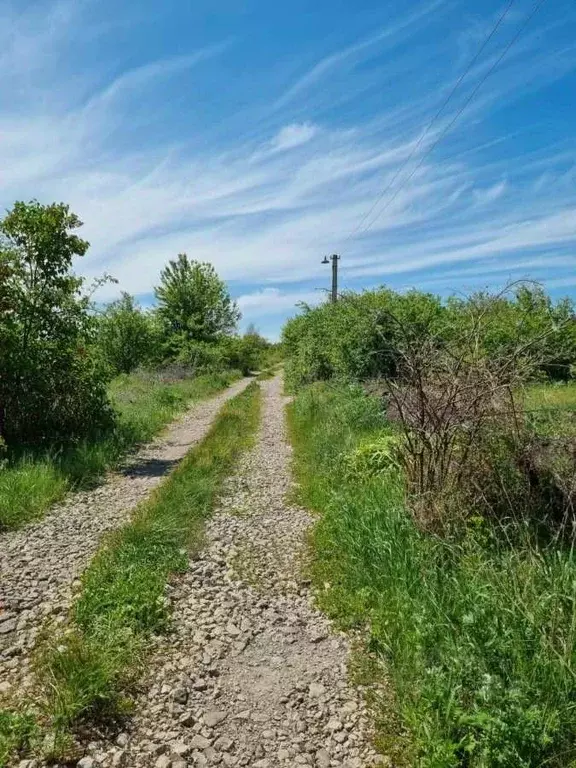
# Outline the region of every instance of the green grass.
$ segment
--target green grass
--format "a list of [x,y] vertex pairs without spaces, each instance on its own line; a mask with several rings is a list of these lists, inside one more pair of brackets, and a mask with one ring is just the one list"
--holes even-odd
[[555,438],[576,438],[576,383],[557,383],[555,384],[541,384],[533,385],[527,388],[525,401],[526,407],[530,414],[530,421],[533,431],[540,436]]
[[[290,421],[295,450],[295,465],[304,503],[321,513],[312,537],[312,574],[320,605],[344,628],[363,627],[368,635],[367,647],[379,662],[373,666],[370,678],[390,687],[395,710],[389,713],[383,705],[376,714],[381,745],[400,764],[430,768],[473,768],[547,766],[576,766],[576,560],[571,549],[499,546],[480,520],[462,543],[450,543],[417,530],[405,508],[401,477],[389,473],[382,478],[346,473],[346,458],[357,445],[387,432],[376,400],[367,397],[357,388],[319,386],[302,391],[291,406]],[[397,737],[399,720],[409,732],[408,745]]]
[[61,636],[47,641],[38,658],[38,672],[41,682],[42,720],[53,741],[48,757],[65,755],[75,728],[83,728],[116,717],[127,711],[131,687],[141,670],[151,634],[164,631],[169,623],[169,607],[165,598],[167,583],[172,575],[185,570],[190,552],[201,547],[204,521],[211,511],[224,479],[232,469],[240,454],[252,441],[259,420],[261,399],[258,385],[254,383],[224,406],[210,432],[148,500],[138,508],[131,522],[108,539],[83,576],[81,592],[74,606],[70,623]]
[[527,407],[530,409],[541,409],[554,408],[572,411],[576,411],[576,383],[559,383],[557,384],[541,384],[530,386],[527,391]]
[[6,766],[9,760],[12,755],[28,745],[37,738],[37,726],[33,716],[26,714],[20,714],[0,709],[0,766]]
[[232,373],[213,374],[178,380],[164,380],[160,374],[141,372],[118,377],[110,384],[110,398],[118,416],[114,432],[96,442],[83,443],[58,452],[53,451],[43,456],[16,456],[3,467],[0,462],[0,530],[16,528],[42,516],[52,504],[61,499],[70,488],[88,486],[98,481],[131,450],[154,437],[180,412],[192,401],[208,397],[229,385],[236,375]]

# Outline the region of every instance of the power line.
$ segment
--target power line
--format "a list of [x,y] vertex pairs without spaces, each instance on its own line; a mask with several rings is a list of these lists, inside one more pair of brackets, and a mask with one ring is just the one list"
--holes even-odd
[[410,162],[416,152],[419,148],[431,129],[450,102],[458,89],[498,30],[514,4],[515,0],[509,0],[508,4],[498,19],[495,25],[454,85],[447,97],[426,127],[405,161],[397,170],[389,183],[384,189],[353,231],[348,236],[344,242],[346,242],[357,232],[361,229],[363,224],[371,215],[381,201],[394,184],[396,180]]
[[467,108],[479,90],[486,81],[500,64],[511,49],[521,36],[543,4],[546,0],[538,0],[532,11],[521,26],[517,32],[485,75],[478,83],[468,98],[453,118],[443,130],[436,140],[422,156],[419,162],[408,176],[400,185],[392,196],[383,207],[362,231],[362,235],[369,230],[378,219],[389,207],[394,201],[398,195],[419,169],[425,160],[439,144]]

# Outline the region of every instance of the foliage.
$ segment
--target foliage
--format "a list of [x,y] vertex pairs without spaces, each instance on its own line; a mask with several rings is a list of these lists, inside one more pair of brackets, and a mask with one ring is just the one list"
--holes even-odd
[[226,350],[223,342],[186,341],[182,344],[174,362],[185,366],[196,373],[221,371],[227,368]]
[[448,300],[447,309],[449,324],[458,331],[478,324],[478,318],[483,316],[481,327],[481,346],[488,357],[497,356],[501,358],[511,354],[518,355],[519,350],[524,349],[532,359],[537,360],[542,374],[553,380],[566,380],[571,378],[571,367],[576,361],[576,317],[573,303],[568,299],[564,299],[555,304],[539,285],[521,284],[516,287],[512,297],[505,291],[495,295],[484,292],[473,294],[467,301],[452,297]]
[[77,439],[109,428],[113,420],[106,398],[106,373],[93,349],[94,323],[88,311],[88,299],[80,295],[82,281],[71,273],[72,259],[86,253],[89,244],[73,233],[82,223],[64,204],[41,205],[37,202],[18,202],[0,223],[0,388],[0,435],[9,446],[22,443],[31,444]]
[[526,356],[539,360],[539,374],[555,378],[568,378],[576,357],[576,322],[573,305],[567,300],[554,304],[539,287],[520,286],[497,295],[477,294],[467,299],[450,299],[445,304],[437,296],[417,291],[400,294],[385,288],[359,293],[345,293],[338,302],[325,304],[313,309],[303,305],[301,314],[287,322],[283,331],[283,346],[287,360],[286,371],[289,385],[296,387],[313,381],[340,378],[362,381],[381,377],[395,379],[401,353],[400,345],[405,342],[407,331],[414,345],[433,342],[437,348],[463,339],[470,332],[480,315],[484,316],[484,333],[477,341],[484,355],[502,357],[512,350],[526,349]]
[[379,436],[374,436],[369,439],[360,441],[358,445],[351,451],[343,455],[342,459],[344,474],[358,482],[378,476],[382,477],[389,475],[396,477],[400,464],[400,447],[401,443],[397,435],[391,434],[384,434]]
[[219,277],[211,264],[188,260],[187,254],[179,254],[177,261],[171,260],[166,268],[161,272],[160,283],[155,289],[155,294],[158,304],[158,314],[163,325],[165,337],[165,352],[168,357],[175,356],[188,343],[212,343],[233,332],[240,317],[240,313],[236,304],[231,299],[225,284]]
[[210,374],[193,377],[188,369],[177,371],[140,372],[119,376],[111,382],[108,391],[116,416],[114,430],[97,440],[83,441],[58,451],[50,450],[44,455],[40,454],[20,456],[16,453],[0,470],[0,529],[19,527],[43,515],[52,504],[61,499],[70,487],[84,487],[93,483],[116,464],[132,448],[151,439],[192,401],[207,397],[222,389],[234,380],[235,374],[231,372]]
[[[357,447],[380,439],[392,428],[383,422],[380,400],[357,387],[316,385],[299,393],[289,412],[303,502],[322,513],[314,532],[312,544],[312,574],[320,604],[344,628],[356,627],[368,631],[367,645],[376,659],[370,683],[393,684],[397,709],[412,738],[405,763],[424,768],[466,768],[565,766],[576,764],[575,662],[576,658],[576,562],[573,548],[554,540],[540,545],[536,539],[517,537],[516,544],[501,539],[479,518],[470,519],[467,535],[457,541],[423,533],[406,508],[403,477],[342,474],[340,456],[353,454]],[[387,703],[376,712],[382,742],[395,741],[399,729],[388,718]]]
[[247,375],[265,365],[268,359],[268,353],[272,345],[253,328],[249,328],[243,336],[235,335],[225,336],[214,342],[190,341],[183,343],[177,356],[176,360],[197,372],[219,371],[227,369],[238,370]]
[[107,306],[98,321],[98,343],[106,361],[115,375],[126,373],[151,362],[157,354],[156,349],[156,341],[155,326],[151,315],[143,312],[132,296],[124,292],[120,298]]
[[0,766],[4,766],[7,764],[11,754],[29,749],[36,739],[38,730],[33,717],[27,714],[22,714],[6,709],[0,709]]
[[283,344],[287,362],[286,368],[288,383],[295,386],[318,380],[334,378],[346,378],[360,381],[381,376],[394,376],[396,368],[396,342],[399,330],[391,314],[412,319],[413,329],[425,334],[433,331],[442,320],[443,310],[439,299],[429,294],[411,292],[403,296],[385,288],[366,292],[360,294],[344,293],[338,302],[324,304],[314,309],[303,306],[303,314],[288,321],[283,330]]
[[[522,402],[522,383],[533,378],[546,359],[545,342],[556,333],[555,327],[540,326],[525,336],[492,345],[490,340],[501,333],[502,324],[499,316],[501,297],[484,297],[467,305],[465,321],[451,325],[449,334],[430,335],[426,338],[414,333],[411,324],[398,320],[397,361],[396,375],[381,384],[390,414],[403,434],[399,456],[405,471],[411,506],[420,525],[447,533],[474,515],[481,514],[502,523],[530,521],[542,530],[572,527],[576,497],[576,440],[541,440],[531,429]],[[528,306],[526,321],[531,322],[531,310]]]
[[125,695],[140,668],[150,634],[165,629],[169,619],[167,603],[164,598],[166,581],[172,573],[184,570],[187,560],[186,550],[198,547],[202,536],[202,523],[210,512],[222,483],[241,452],[250,443],[259,419],[260,391],[255,383],[223,407],[208,436],[194,449],[150,499],[141,505],[130,523],[111,537],[83,575],[81,592],[73,611],[73,626],[47,646],[40,662],[40,673],[43,677],[46,714],[60,744],[65,744],[63,737],[69,729],[120,713],[126,708]]
[[244,335],[231,337],[225,340],[224,344],[227,363],[231,368],[241,370],[245,376],[258,370],[266,364],[268,357],[268,353],[272,345],[266,339],[260,335],[254,326],[249,326]]

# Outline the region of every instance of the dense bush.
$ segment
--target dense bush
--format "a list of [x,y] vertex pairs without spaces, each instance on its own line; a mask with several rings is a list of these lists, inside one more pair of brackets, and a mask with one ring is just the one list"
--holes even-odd
[[227,366],[226,351],[223,343],[208,342],[202,341],[185,341],[179,340],[179,353],[175,356],[174,361],[179,364],[184,365],[192,372],[212,372],[224,370]]
[[243,336],[239,336],[229,337],[224,343],[226,353],[226,357],[229,367],[240,370],[246,375],[265,367],[268,361],[268,354],[272,345],[266,339],[259,334],[255,327],[250,326]]
[[158,316],[163,328],[164,344],[164,353],[167,358],[176,357],[191,344],[208,344],[217,342],[233,332],[240,317],[240,313],[235,302],[231,299],[225,284],[218,276],[212,265],[189,260],[186,254],[179,254],[177,261],[170,261],[167,267],[161,272],[160,283],[155,289]]
[[124,292],[120,298],[107,306],[100,317],[98,323],[98,343],[104,357],[114,374],[127,373],[142,365],[149,363],[158,357],[159,334],[157,330],[157,324],[151,314],[143,312],[132,296]]
[[190,367],[194,372],[213,372],[228,369],[241,371],[245,376],[257,370],[266,365],[268,357],[267,353],[272,345],[254,329],[250,329],[243,335],[229,335],[212,342],[200,341],[187,341],[181,342],[180,350],[176,358],[178,362]]
[[346,292],[336,304],[328,303],[313,309],[304,306],[302,313],[288,322],[283,331],[283,343],[287,361],[287,377],[290,384],[296,386],[318,380],[341,378],[362,381],[376,377],[395,378],[397,369],[400,345],[409,340],[416,344],[433,342],[436,349],[440,348],[469,332],[480,314],[485,317],[486,332],[474,341],[487,356],[501,355],[524,348],[526,355],[539,361],[538,369],[543,376],[564,379],[571,377],[571,367],[576,361],[576,322],[573,305],[567,300],[554,304],[539,287],[519,286],[513,294],[508,291],[496,296],[480,293],[465,299],[450,299],[444,303],[436,296],[416,291],[400,294],[384,288],[357,294]]
[[404,295],[382,288],[358,294],[344,294],[336,304],[325,304],[313,309],[305,307],[302,314],[288,321],[283,331],[283,343],[287,361],[287,377],[290,384],[296,385],[334,377],[358,380],[394,375],[397,361],[396,350],[400,329],[396,317],[409,319],[414,333],[430,334],[436,332],[445,312],[438,298],[414,291]]
[[95,323],[89,311],[88,298],[81,296],[82,280],[71,274],[72,258],[86,254],[89,244],[73,233],[81,226],[80,220],[64,204],[42,205],[37,202],[26,203],[18,202],[0,223],[0,414],[0,436],[8,445],[33,444],[84,437],[110,426],[112,419],[106,393],[106,371],[94,347]]

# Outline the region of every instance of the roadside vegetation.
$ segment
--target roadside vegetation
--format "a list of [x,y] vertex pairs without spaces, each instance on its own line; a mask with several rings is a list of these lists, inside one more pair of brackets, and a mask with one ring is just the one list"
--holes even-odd
[[43,515],[50,506],[61,499],[69,490],[88,487],[98,481],[106,472],[115,467],[129,451],[157,435],[176,415],[193,402],[208,397],[226,387],[239,375],[233,371],[192,376],[186,375],[185,371],[178,372],[141,370],[130,374],[124,374],[112,380],[108,389],[111,406],[116,414],[114,428],[98,439],[89,440],[49,447],[43,452],[38,450],[21,455],[19,451],[14,451],[0,470],[0,530],[17,528]]
[[345,297],[341,303],[307,310],[285,327],[288,379],[297,394],[289,413],[302,501],[320,513],[311,543],[312,573],[320,605],[344,628],[362,629],[371,663],[364,668],[365,682],[380,684],[386,695],[373,699],[382,749],[406,766],[487,768],[491,766],[576,766],[576,560],[574,554],[576,486],[576,387],[569,381],[574,374],[576,325],[570,302],[555,304],[538,288],[520,286],[511,294],[483,295],[445,303],[432,296],[414,293],[402,296],[384,290]]
[[135,446],[155,436],[189,401],[213,394],[237,376],[262,368],[278,351],[251,326],[243,336],[236,333],[240,314],[224,283],[209,264],[192,261],[183,253],[165,267],[155,290],[157,306],[146,311],[127,293],[104,308],[94,302],[97,290],[114,279],[106,275],[89,286],[73,272],[75,260],[86,254],[90,245],[76,234],[83,224],[64,204],[45,205],[18,202],[0,222],[0,530],[20,526],[40,516],[71,487],[82,487],[97,480]]
[[130,710],[130,691],[142,669],[151,635],[165,631],[169,626],[170,605],[166,597],[166,585],[172,576],[185,571],[189,557],[201,544],[204,519],[210,514],[223,481],[234,466],[240,454],[251,443],[259,421],[261,396],[259,386],[254,383],[224,406],[207,437],[195,448],[149,499],[138,507],[130,523],[110,536],[83,576],[81,588],[69,623],[59,636],[50,638],[38,650],[39,695],[32,707],[34,713],[0,712],[0,755],[5,759],[16,750],[23,753],[40,749],[47,758],[63,759],[74,755],[73,733],[101,723],[107,723]]

